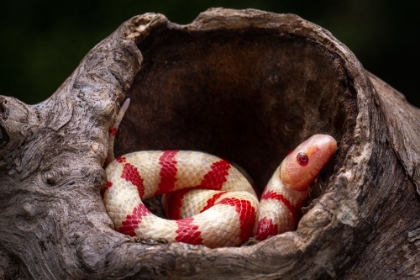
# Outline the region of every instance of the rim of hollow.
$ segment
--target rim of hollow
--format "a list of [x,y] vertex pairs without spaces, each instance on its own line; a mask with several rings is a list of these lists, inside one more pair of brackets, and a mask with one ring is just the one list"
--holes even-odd
[[[130,28],[138,47],[142,54],[141,68],[126,96],[131,98],[131,106],[120,127],[115,144],[116,156],[139,150],[158,150],[167,149],[204,151],[230,160],[238,164],[248,172],[261,190],[277,166],[288,152],[311,135],[317,133],[329,133],[339,141],[337,153],[321,173],[312,195],[316,200],[309,206],[310,211],[304,215],[298,229],[299,239],[294,232],[281,235],[274,238],[303,242],[307,244],[324,228],[331,224],[334,214],[325,214],[325,206],[318,207],[323,200],[328,200],[337,187],[356,173],[346,168],[359,159],[348,155],[370,150],[367,144],[354,145],[362,138],[369,138],[369,127],[363,125],[369,118],[366,109],[370,85],[361,73],[363,68],[351,52],[327,31],[294,15],[269,13],[255,10],[211,9],[199,15],[193,23],[183,26],[172,23],[165,19],[159,24],[151,25],[153,17],[136,17],[130,20]],[[275,239],[269,239],[256,246],[261,246]]]

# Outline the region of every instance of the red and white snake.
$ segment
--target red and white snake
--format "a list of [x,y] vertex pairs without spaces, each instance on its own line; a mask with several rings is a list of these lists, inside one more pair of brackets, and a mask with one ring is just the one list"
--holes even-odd
[[[287,156],[276,170],[267,185],[259,201],[255,192],[248,180],[233,166],[229,162],[211,155],[194,151],[145,151],[135,152],[118,157],[106,166],[107,186],[101,192],[106,209],[114,224],[116,229],[122,233],[143,238],[165,239],[169,242],[182,242],[192,244],[201,244],[211,248],[239,245],[253,236],[258,240],[263,240],[270,236],[296,229],[300,209],[308,197],[308,187],[315,180],[321,169],[335,152],[337,145],[336,139],[328,135],[316,134],[305,141]],[[141,200],[167,193],[172,194],[163,196],[163,204],[168,217],[175,220],[166,220],[153,215],[144,205]],[[113,138],[130,101],[126,101],[121,109],[115,125],[110,131],[110,149],[109,158],[113,160]]]

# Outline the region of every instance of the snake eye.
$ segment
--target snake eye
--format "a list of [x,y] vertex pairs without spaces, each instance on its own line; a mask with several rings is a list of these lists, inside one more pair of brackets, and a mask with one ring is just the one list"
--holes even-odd
[[309,158],[306,153],[300,152],[299,152],[296,157],[296,159],[299,165],[304,166],[306,166],[308,164],[309,160]]

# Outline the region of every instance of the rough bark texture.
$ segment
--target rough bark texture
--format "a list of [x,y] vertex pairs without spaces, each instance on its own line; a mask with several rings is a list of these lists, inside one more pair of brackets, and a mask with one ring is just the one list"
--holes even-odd
[[[213,279],[323,279],[336,277],[342,279],[395,279],[420,277],[420,165],[420,111],[406,103],[402,95],[364,69],[349,49],[322,28],[293,15],[281,15],[252,10],[209,9],[186,27],[171,23],[161,14],[147,14],[130,19],[88,53],[76,70],[50,98],[42,103],[30,106],[10,97],[0,96],[0,278],[41,279],[110,279],[117,278],[140,279],[160,278]],[[107,148],[107,135],[121,103],[127,96],[133,100],[116,139],[116,154],[145,149],[189,149],[206,151],[232,160],[249,172],[261,189],[286,153],[302,140],[314,133],[329,133],[339,141],[339,151],[322,173],[312,192],[312,199],[306,208],[297,230],[273,237],[256,245],[231,248],[212,249],[178,243],[151,245],[116,232],[103,206],[99,192],[106,182],[103,166]]]

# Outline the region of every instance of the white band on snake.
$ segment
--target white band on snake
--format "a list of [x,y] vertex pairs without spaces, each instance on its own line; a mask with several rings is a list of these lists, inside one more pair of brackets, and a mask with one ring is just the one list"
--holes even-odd
[[[182,242],[196,245],[201,244],[211,248],[240,245],[251,237],[261,240],[296,228],[301,207],[308,197],[308,187],[317,177],[321,169],[335,152],[338,143],[332,136],[317,133],[302,143],[283,160],[269,181],[259,201],[255,192],[248,180],[233,166],[227,161],[205,153],[193,151],[145,151],[135,152],[118,157],[106,166],[107,186],[101,192],[106,209],[114,224],[116,229],[122,233],[143,238],[165,239],[169,242]],[[150,197],[168,193],[172,194],[163,196],[163,203],[167,216],[173,220],[162,219],[151,213],[141,201]],[[115,125],[110,131],[110,150],[109,157],[113,159],[113,138],[129,103],[128,98],[120,111]]]

